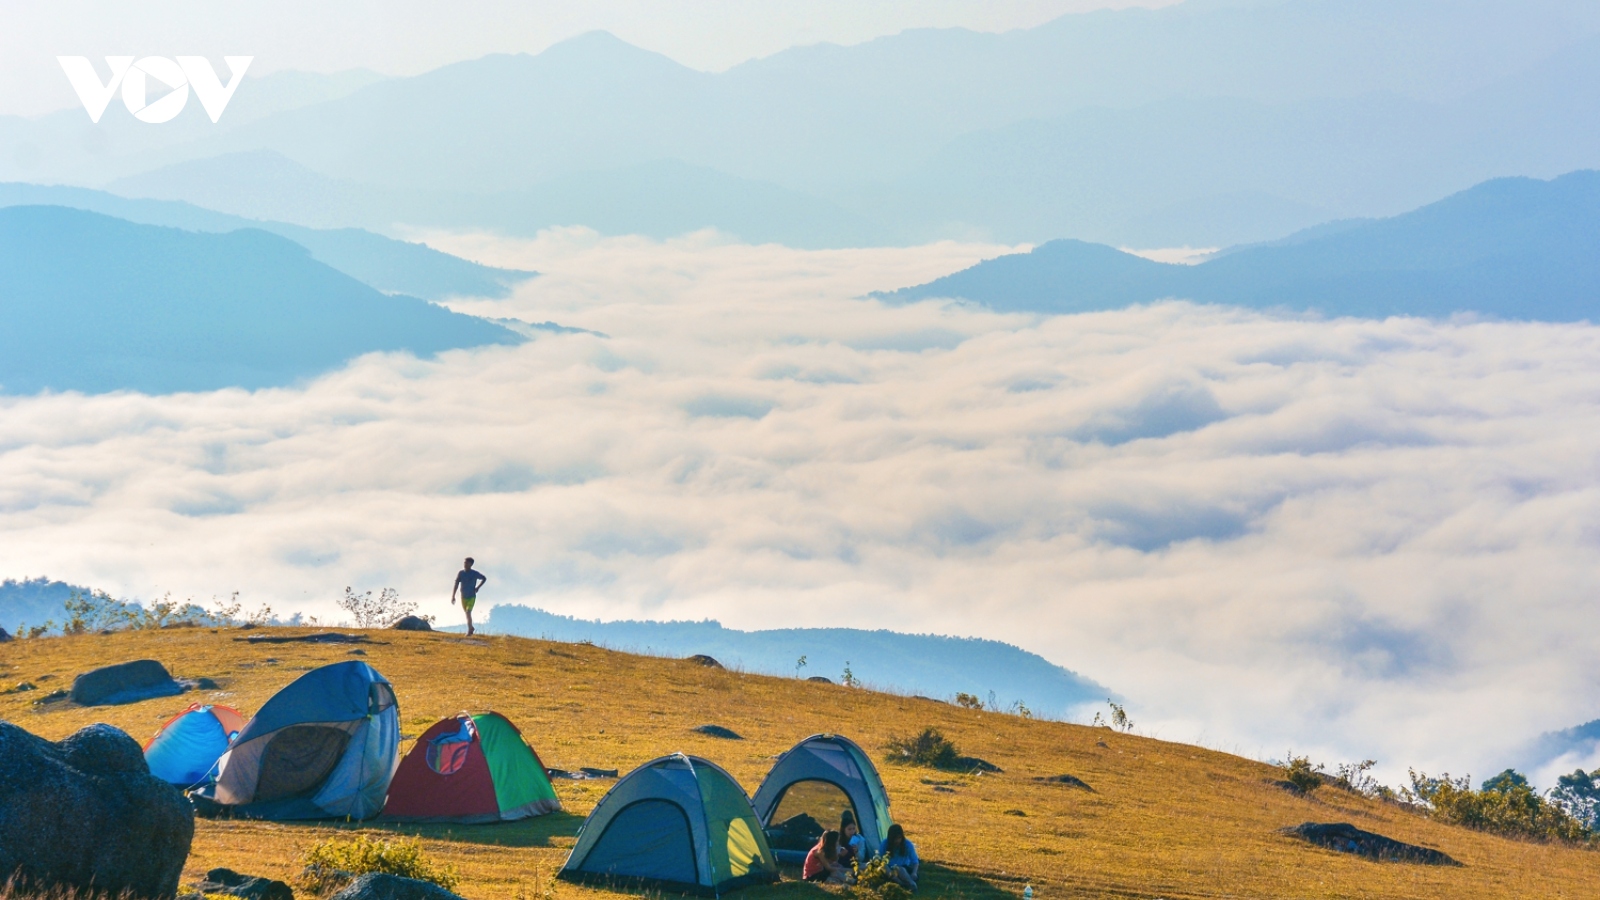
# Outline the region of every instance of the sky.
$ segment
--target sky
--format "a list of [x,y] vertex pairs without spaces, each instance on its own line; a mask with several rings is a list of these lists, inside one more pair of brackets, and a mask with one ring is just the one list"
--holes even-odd
[[510,0],[440,3],[423,0],[359,0],[334,4],[297,0],[219,4],[202,0],[167,0],[138,4],[69,1],[47,4],[10,4],[0,34],[0,115],[34,115],[71,107],[77,102],[54,57],[61,55],[101,56],[253,55],[253,76],[286,70],[332,72],[363,67],[391,75],[413,75],[452,62],[503,52],[538,53],[552,44],[592,30],[608,30],[631,44],[664,54],[692,68],[713,72],[793,46],[825,42],[853,44],[912,28],[957,26],[988,32],[1030,27],[1067,13],[1097,9],[1168,5],[1172,0],[840,0],[594,0],[590,2],[529,2]]
[[1392,784],[1409,768],[1483,775],[1501,769],[1528,738],[1594,718],[1600,635],[1583,626],[1600,584],[1600,457],[1600,327],[1455,319],[1326,320],[1175,302],[1075,317],[1008,315],[937,301],[897,309],[859,298],[869,291],[918,283],[1012,248],[948,243],[897,249],[818,251],[745,245],[704,233],[664,242],[568,229],[521,241],[485,235],[418,235],[475,259],[545,272],[506,299],[457,301],[461,311],[570,325],[598,333],[544,336],[521,347],[449,352],[434,360],[377,354],[297,388],[157,396],[0,397],[0,572],[57,577],[134,597],[227,598],[328,617],[341,590],[391,588],[448,624],[450,580],[466,554],[490,577],[479,608],[516,601],[583,618],[714,618],[736,628],[848,625],[995,638],[1035,651],[1120,693],[1142,733],[1267,759],[1303,752],[1330,762],[1374,758]]

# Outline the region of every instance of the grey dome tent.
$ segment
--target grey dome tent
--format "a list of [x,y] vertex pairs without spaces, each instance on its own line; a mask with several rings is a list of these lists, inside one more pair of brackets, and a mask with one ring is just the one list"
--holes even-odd
[[647,762],[626,775],[602,798],[583,825],[573,849],[558,876],[566,880],[615,886],[640,886],[716,897],[743,886],[776,882],[780,871],[746,793],[726,771],[704,759],[677,754]]
[[786,862],[801,862],[824,829],[837,828],[841,812],[852,810],[871,856],[880,853],[890,825],[889,800],[881,778],[867,754],[854,742],[842,736],[824,734],[809,736],[779,758],[755,794],[753,804],[777,857]]
[[399,734],[397,701],[389,681],[363,661],[346,661],[311,670],[273,696],[241,730],[228,751],[218,762],[214,779],[191,794],[199,814],[267,819],[366,818],[379,814],[398,761]]

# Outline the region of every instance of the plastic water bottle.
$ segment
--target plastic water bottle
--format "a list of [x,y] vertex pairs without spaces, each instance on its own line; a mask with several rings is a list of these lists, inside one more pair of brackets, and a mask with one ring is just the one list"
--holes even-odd
[[1025,887],[1022,895],[1025,900],[1033,900],[1034,896],[1034,891],[1030,882]]

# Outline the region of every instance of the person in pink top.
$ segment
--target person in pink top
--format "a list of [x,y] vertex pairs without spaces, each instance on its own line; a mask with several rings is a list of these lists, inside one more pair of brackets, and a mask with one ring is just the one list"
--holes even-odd
[[802,876],[805,881],[830,884],[851,884],[853,879],[849,872],[839,862],[839,844],[840,832],[833,830],[827,830],[809,852],[803,865]]

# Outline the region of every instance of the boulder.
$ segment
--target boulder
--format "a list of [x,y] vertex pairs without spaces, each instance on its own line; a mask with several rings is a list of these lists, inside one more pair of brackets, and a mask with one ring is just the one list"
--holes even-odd
[[819,676],[811,676],[806,679],[809,683],[833,684],[832,680],[824,676],[817,675]]
[[287,883],[258,876],[245,875],[226,868],[216,868],[207,872],[204,880],[197,885],[198,890],[204,895],[225,895],[255,900],[293,900],[293,890]]
[[389,626],[393,630],[430,632],[434,630],[429,621],[421,617],[412,615],[406,615]]
[[332,896],[331,900],[463,900],[457,894],[431,883],[383,873],[369,873],[356,878]]
[[174,897],[195,831],[190,804],[177,789],[151,776],[139,744],[119,729],[103,724],[90,725],[60,742],[50,742],[9,723],[0,721],[0,828],[0,872],[11,873],[35,889],[68,888],[147,898]]
[[687,658],[688,661],[710,668],[723,669],[722,664],[712,657],[704,654],[697,654]]
[[13,636],[2,627],[0,627],[0,643],[5,643],[13,640]]
[[74,680],[70,695],[73,701],[83,706],[124,704],[146,699],[180,694],[186,689],[185,685],[173,679],[164,666],[156,660],[144,659],[103,667],[78,675]]
[[1321,824],[1308,822],[1294,827],[1280,829],[1280,833],[1300,838],[1314,844],[1338,851],[1375,859],[1452,866],[1461,864],[1441,851],[1400,842],[1381,835],[1361,830],[1348,823]]

